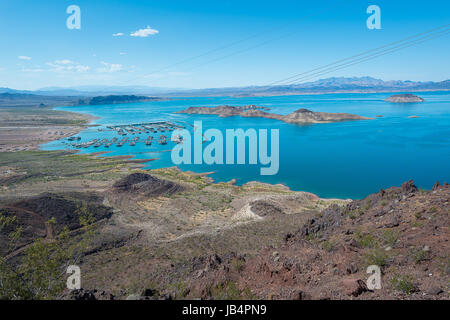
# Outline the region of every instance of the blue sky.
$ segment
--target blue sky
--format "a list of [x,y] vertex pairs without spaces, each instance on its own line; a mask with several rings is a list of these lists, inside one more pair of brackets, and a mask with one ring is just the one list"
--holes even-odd
[[[143,85],[161,87],[196,88],[254,85],[264,85],[391,42],[450,23],[450,1],[386,0],[255,1],[233,0],[224,1],[166,0],[143,1],[91,0],[27,0],[1,0],[0,5],[0,38],[2,42],[0,53],[0,86],[21,89],[33,89],[50,86],[112,85]],[[450,34],[446,36],[323,76],[371,76],[387,80],[444,80],[450,78]],[[369,30],[366,26],[367,6],[377,4],[381,8],[382,30]],[[66,8],[73,3],[81,8],[81,30],[69,30],[66,26]],[[167,66],[243,39],[247,40],[163,70]],[[134,32],[147,29],[152,33],[146,37],[130,36]],[[112,36],[121,32],[124,36]]]

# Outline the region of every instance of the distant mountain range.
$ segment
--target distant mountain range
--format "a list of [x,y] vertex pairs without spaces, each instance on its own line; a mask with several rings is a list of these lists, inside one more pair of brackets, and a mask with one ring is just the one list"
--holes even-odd
[[124,95],[156,95],[164,97],[201,96],[260,96],[283,95],[308,94],[333,93],[370,92],[390,92],[433,91],[450,90],[450,79],[439,82],[426,81],[428,82],[403,81],[399,80],[385,81],[370,77],[333,77],[300,84],[279,85],[271,86],[257,86],[218,88],[197,89],[165,88],[142,86],[89,86],[69,87],[65,88],[61,87],[46,87],[35,91],[17,90],[6,88],[0,88],[0,93],[21,94],[30,94],[46,96],[73,96],[80,97],[87,96]]
[[78,97],[87,96],[91,96],[123,95],[130,94],[153,95],[161,93],[166,93],[169,91],[178,91],[183,89],[175,88],[164,88],[144,86],[111,86],[89,85],[84,86],[70,87],[46,87],[35,90],[17,90],[9,88],[0,88],[0,93],[31,94],[49,96],[74,96]]
[[385,81],[369,77],[333,77],[300,84],[265,86],[237,87],[233,88],[220,88],[202,89],[177,92],[171,92],[167,95],[176,96],[218,96],[222,95],[241,96],[263,96],[284,95],[307,94],[342,93],[363,92],[388,92],[435,91],[450,90],[450,80],[446,80],[441,82],[420,82],[395,80],[393,81]]

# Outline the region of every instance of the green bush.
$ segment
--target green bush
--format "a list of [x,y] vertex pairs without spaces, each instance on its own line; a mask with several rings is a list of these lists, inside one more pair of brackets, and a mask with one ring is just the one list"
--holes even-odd
[[422,248],[413,248],[409,250],[409,255],[415,263],[416,264],[418,264],[423,261],[428,259],[428,251],[426,251]]
[[[81,204],[77,210],[84,233],[78,241],[69,241],[69,231],[66,226],[54,239],[37,239],[25,248],[18,262],[13,264],[5,259],[0,257],[0,299],[16,300],[23,299],[45,300],[59,298],[64,289],[66,284],[66,270],[69,265],[77,264],[83,252],[87,247],[93,233],[93,217],[87,209],[87,205]],[[16,227],[9,235],[8,244],[13,249],[17,241],[21,235],[21,229]],[[7,226],[14,227],[15,218],[8,218],[0,211],[0,231]],[[53,218],[46,222],[50,225],[56,223]]]
[[365,259],[365,263],[367,266],[372,265],[376,265],[380,267],[384,266],[388,264],[389,255],[386,252],[386,251],[380,248],[374,248],[376,249],[372,249],[367,252],[366,253],[364,257]]
[[408,275],[398,276],[400,275],[394,275],[391,281],[392,286],[397,290],[401,291],[407,294],[410,294],[414,292],[416,288],[414,284],[414,279],[412,276]]
[[400,233],[398,231],[390,229],[383,231],[382,237],[383,243],[388,246],[393,247],[395,246],[400,237]]
[[334,250],[335,249],[335,245],[334,241],[330,240],[326,240],[321,243],[321,245],[322,249],[327,250],[325,251],[330,252]]
[[355,233],[355,239],[359,244],[361,247],[366,248],[372,248],[377,246],[377,242],[375,238],[370,234],[364,234],[360,231],[362,230],[356,230]]
[[234,270],[238,272],[242,271],[244,267],[244,263],[245,264],[243,260],[236,258],[231,261],[231,266],[232,264],[233,270]]

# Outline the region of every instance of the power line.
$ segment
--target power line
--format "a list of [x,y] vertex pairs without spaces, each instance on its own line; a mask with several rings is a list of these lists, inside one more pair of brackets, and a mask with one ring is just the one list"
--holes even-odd
[[358,59],[320,71],[291,81],[284,84],[284,85],[295,84],[303,83],[312,79],[318,76],[321,76],[339,70],[380,57],[415,45],[443,36],[450,33],[450,29],[434,34],[428,36],[417,40],[405,43],[399,46],[384,50],[380,52]]
[[207,65],[211,63],[216,62],[247,51],[260,47],[272,42],[292,35],[296,33],[297,32],[292,32],[292,33],[273,38],[258,44],[243,49],[215,59],[210,60],[206,62],[196,66],[190,69],[187,69],[187,71],[191,71],[203,66]]
[[[294,75],[287,78],[270,83],[268,86],[272,86],[276,84],[280,83],[296,78],[300,76],[306,76],[314,72],[314,71],[318,71],[322,69],[326,69],[342,62],[348,61],[358,57],[364,56],[372,52],[376,52],[384,48],[390,47],[393,45],[407,41],[407,40],[416,38],[427,34],[450,26],[450,23],[427,31],[422,33],[417,34],[385,45],[369,50],[365,51],[349,57],[342,59],[336,61],[323,66],[312,69],[311,70]],[[319,71],[321,72],[325,70]]]

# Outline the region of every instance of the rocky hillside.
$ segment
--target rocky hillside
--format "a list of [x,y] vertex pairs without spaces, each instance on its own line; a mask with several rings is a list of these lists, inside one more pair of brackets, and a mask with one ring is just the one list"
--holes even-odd
[[[369,196],[362,200],[353,201],[344,207],[331,206],[309,220],[295,232],[285,235],[283,244],[278,247],[268,247],[252,258],[235,252],[224,256],[211,255],[196,262],[190,277],[189,293],[191,297],[211,298],[217,288],[223,288],[228,293],[246,290],[256,297],[266,299],[443,299],[449,299],[450,262],[449,225],[449,212],[450,188],[447,184],[443,186],[436,184],[432,191],[419,191],[411,181],[403,184],[400,188],[394,187]],[[382,289],[369,291],[365,283],[368,277],[366,269],[368,265],[379,265],[382,271]]]
[[[261,195],[245,200],[245,205],[232,216],[231,220],[248,222],[244,236],[237,225],[225,233],[221,231],[214,235],[197,237],[193,234],[176,241],[173,245],[184,251],[184,259],[171,262],[155,274],[152,285],[143,283],[132,292],[123,290],[111,292],[110,288],[98,287],[67,293],[70,299],[246,299],[449,299],[450,262],[449,225],[449,215],[450,185],[437,183],[431,191],[418,190],[410,180],[399,187],[393,187],[368,196],[364,199],[343,203],[328,203],[319,210],[309,210],[301,209],[305,201],[315,200],[313,196],[307,194]],[[381,290],[368,290],[366,268],[370,265],[378,265],[381,270]],[[247,244],[256,244],[253,233],[264,243],[269,243],[261,233],[262,229],[272,233],[272,238],[280,237],[278,244],[266,245],[254,253],[245,248]],[[164,247],[164,255],[151,258],[140,257],[147,273],[174,253],[170,247]],[[193,239],[201,247],[216,243],[208,254],[196,255],[185,244]],[[278,232],[288,220],[292,225],[292,231],[282,234]],[[295,207],[308,219],[298,219]],[[239,249],[232,243],[236,240],[245,242]],[[111,261],[106,269],[110,270],[115,262]],[[277,221],[277,227],[273,225],[269,221]],[[130,272],[136,273],[136,264]]]
[[[40,195],[27,198],[19,201],[0,203],[0,213],[3,218],[11,217],[15,217],[15,222],[0,230],[0,242],[4,244],[8,243],[8,238],[11,232],[19,228],[23,231],[16,246],[17,252],[38,238],[53,238],[66,227],[71,231],[74,231],[81,228],[80,217],[80,213],[89,214],[96,221],[110,218],[112,214],[111,208],[102,205],[103,199],[99,194],[71,193],[63,194],[45,193]],[[5,245],[0,247],[0,255],[12,254],[9,247]],[[55,223],[49,223],[52,219]]]

